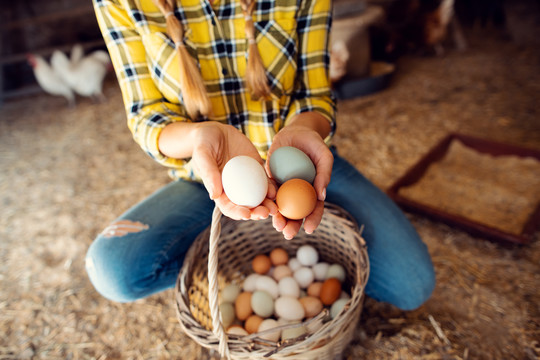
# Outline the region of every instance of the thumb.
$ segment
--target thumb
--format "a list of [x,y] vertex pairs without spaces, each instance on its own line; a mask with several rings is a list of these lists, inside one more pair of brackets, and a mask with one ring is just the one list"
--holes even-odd
[[199,151],[201,152],[194,153],[193,159],[195,164],[195,169],[202,180],[204,185],[208,192],[211,199],[214,200],[216,199],[222,194],[223,190],[220,171],[216,161],[210,154],[204,151]]

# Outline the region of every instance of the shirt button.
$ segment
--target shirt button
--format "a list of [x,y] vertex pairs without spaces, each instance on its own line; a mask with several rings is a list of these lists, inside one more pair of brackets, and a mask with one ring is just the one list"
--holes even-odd
[[228,75],[228,72],[227,68],[222,68],[222,71],[221,71],[223,75],[226,75],[224,76]]

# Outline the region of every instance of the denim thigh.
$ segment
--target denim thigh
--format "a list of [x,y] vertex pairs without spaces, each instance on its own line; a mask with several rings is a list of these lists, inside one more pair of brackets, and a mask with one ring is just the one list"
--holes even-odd
[[367,179],[357,170],[334,151],[335,157],[331,181],[327,189],[327,201],[340,206],[349,212],[356,220],[359,225],[364,227],[362,235],[367,243],[368,256],[370,261],[370,274],[365,293],[376,300],[387,302],[405,310],[417,308],[429,297],[435,287],[435,275],[431,259],[426,246],[404,214],[388,196]]
[[90,246],[86,258],[86,266],[89,277],[96,290],[109,299],[120,302],[126,302],[145,297],[173,286],[187,251],[195,239],[210,223],[214,202],[210,200],[206,188],[198,183],[179,180],[170,183],[127,211],[101,233]]

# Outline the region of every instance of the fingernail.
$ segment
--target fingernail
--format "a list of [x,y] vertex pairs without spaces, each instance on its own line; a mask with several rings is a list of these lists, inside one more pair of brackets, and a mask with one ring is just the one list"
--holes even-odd
[[324,188],[321,193],[320,199],[321,201],[325,201],[326,195],[326,188]]

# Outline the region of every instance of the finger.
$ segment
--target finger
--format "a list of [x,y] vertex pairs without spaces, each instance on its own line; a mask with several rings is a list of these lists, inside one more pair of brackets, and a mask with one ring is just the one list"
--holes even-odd
[[318,200],[324,201],[326,196],[326,189],[331,179],[331,175],[334,157],[327,147],[325,152],[318,160],[316,164],[316,169],[317,173],[313,184],[317,194]]
[[273,221],[273,225],[276,230],[280,232],[282,232],[285,227],[287,223],[287,221],[279,212],[275,214],[272,219]]
[[304,222],[304,231],[308,234],[309,234],[313,233],[320,223],[321,222],[324,211],[324,202],[322,201],[318,201],[315,208],[311,214],[307,216]]
[[207,190],[211,199],[214,200],[221,196],[223,192],[222,184],[221,175],[219,168],[215,159],[205,150],[200,151],[196,152],[195,164],[199,175],[203,181],[203,183]]
[[278,186],[275,180],[269,178],[268,181],[268,187],[267,198],[274,200],[276,198]]
[[258,206],[255,208],[251,209],[250,218],[250,219],[254,220],[258,220],[265,219],[269,216],[269,209],[264,206]]
[[274,201],[273,201],[268,198],[267,198],[263,200],[262,206],[266,207],[267,208],[270,215],[275,215],[278,213],[278,209],[277,206]]
[[235,220],[246,220],[251,218],[251,212],[248,208],[234,204],[228,198],[224,192],[222,195],[215,199],[216,205],[219,207],[223,214]]
[[285,238],[285,239],[289,240],[293,239],[295,235],[299,232],[300,229],[302,224],[302,220],[288,220],[286,225],[282,232]]

